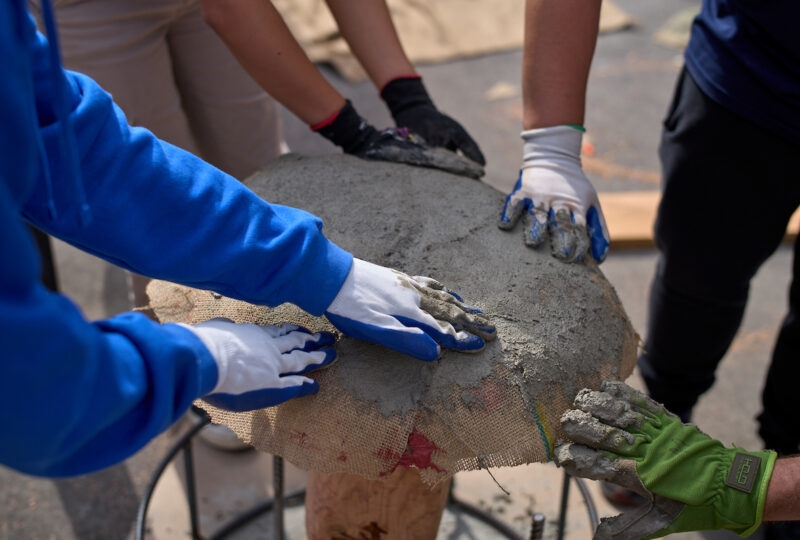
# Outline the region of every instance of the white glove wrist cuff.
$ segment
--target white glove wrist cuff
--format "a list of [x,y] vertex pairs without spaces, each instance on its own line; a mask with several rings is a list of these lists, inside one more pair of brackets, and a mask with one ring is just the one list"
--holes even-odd
[[524,142],[523,156],[524,162],[535,159],[550,158],[566,158],[575,159],[579,164],[583,132],[570,126],[561,125],[557,126],[522,131],[521,136]]
[[222,330],[207,326],[203,327],[199,327],[181,323],[175,323],[187,329],[197,336],[213,357],[217,367],[217,382],[214,388],[210,393],[215,393],[225,379],[227,368],[227,360],[232,352],[225,345],[230,343],[230,337],[228,333]]

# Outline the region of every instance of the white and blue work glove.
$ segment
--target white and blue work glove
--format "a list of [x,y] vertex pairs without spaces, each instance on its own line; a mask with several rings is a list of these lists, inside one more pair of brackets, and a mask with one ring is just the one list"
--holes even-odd
[[524,143],[524,157],[518,180],[512,192],[507,196],[498,225],[502,229],[512,229],[522,217],[524,239],[527,246],[538,247],[549,237],[553,256],[567,262],[582,261],[589,248],[595,260],[601,262],[605,259],[610,242],[608,231],[595,189],[582,171],[580,156],[582,131],[573,127],[564,125],[525,131],[521,133]]
[[464,304],[456,294],[450,292],[433,279],[419,276],[412,277],[401,272],[354,258],[352,267],[341,289],[324,314],[337,329],[350,336],[381,345],[426,361],[436,360],[440,354],[440,346],[463,352],[480,352],[485,346],[485,342],[495,338],[495,328],[481,311]]
[[180,324],[194,333],[203,343],[210,352],[216,363],[218,372],[217,385],[203,399],[214,406],[231,411],[247,411],[277,405],[290,399],[318,393],[318,382],[303,375],[311,371],[330,365],[337,357],[332,346],[336,338],[328,332],[312,333],[300,326],[289,324],[278,326],[260,326],[253,324],[237,324],[225,319],[213,319],[206,322],[193,325]]

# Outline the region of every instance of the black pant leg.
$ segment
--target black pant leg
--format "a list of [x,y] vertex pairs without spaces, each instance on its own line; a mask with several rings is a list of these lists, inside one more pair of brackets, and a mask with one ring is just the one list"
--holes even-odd
[[43,285],[51,291],[58,292],[58,283],[55,264],[50,237],[45,233],[34,227],[29,225],[29,229],[36,242],[42,265],[40,279]]
[[664,187],[655,230],[660,257],[651,292],[647,334],[639,365],[651,395],[677,413],[688,412],[701,394],[713,384],[716,367],[728,348],[740,324],[748,296],[749,282],[759,267],[779,245],[790,217],[800,199],[799,182],[787,173],[797,150],[781,139],[721,107],[703,94],[685,70],[679,80],[673,104],[664,125],[660,150],[664,177]]
[[800,453],[800,393],[797,387],[800,376],[800,235],[795,241],[793,268],[793,279],[789,296],[789,312],[783,322],[773,353],[772,361],[767,376],[762,395],[763,410],[758,419],[760,426],[759,433],[767,448],[773,449],[784,455]]

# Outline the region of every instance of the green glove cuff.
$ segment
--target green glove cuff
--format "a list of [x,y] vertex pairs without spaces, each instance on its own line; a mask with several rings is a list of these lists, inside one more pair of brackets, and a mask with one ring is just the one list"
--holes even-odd
[[743,537],[747,537],[755,531],[761,523],[763,518],[765,502],[769,484],[774,468],[777,457],[777,453],[773,451],[763,451],[761,452],[750,452],[750,454],[756,454],[762,458],[761,469],[754,486],[755,493],[757,494],[758,500],[756,511],[756,519],[753,525],[749,528],[741,532],[736,533]]
[[727,529],[742,536],[750,535],[762,521],[767,488],[777,455],[771,451],[750,452],[741,448],[727,448],[719,441],[709,438],[694,426],[682,424],[678,418],[665,411],[647,413],[648,419],[638,428],[630,428],[636,437],[624,450],[637,461],[637,472],[643,485],[652,492],[688,505],[664,532],[668,533],[695,530]]

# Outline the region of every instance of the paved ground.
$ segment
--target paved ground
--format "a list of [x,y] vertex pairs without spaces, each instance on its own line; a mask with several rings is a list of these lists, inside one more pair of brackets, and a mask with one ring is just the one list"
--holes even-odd
[[[696,3],[692,0],[618,1],[639,22],[635,29],[600,38],[590,82],[587,124],[596,152],[595,165],[588,171],[599,191],[657,189],[657,145],[659,128],[680,63],[678,51],[654,44],[651,36],[673,12]],[[0,539],[76,538],[121,539],[131,537],[138,503],[155,465],[182,426],[168,432],[127,462],[101,473],[74,479],[54,481],[25,477],[0,466]],[[719,371],[717,385],[702,399],[696,411],[696,421],[711,435],[746,447],[759,448],[754,419],[759,407],[760,388],[772,343],[785,308],[792,250],[784,246],[772,257],[756,277],[743,327]],[[440,108],[462,121],[480,143],[489,161],[486,181],[504,191],[514,182],[521,152],[519,79],[520,51],[419,68]],[[270,492],[270,457],[252,452],[229,454],[198,444],[196,452],[200,470],[201,524],[207,532]],[[498,481],[512,494],[506,499],[485,471],[456,476],[457,496],[482,506],[521,531],[527,528],[529,509],[545,512],[551,525],[555,518],[561,475],[551,464],[493,471]],[[124,279],[120,270],[57,243],[57,258],[62,288],[80,304],[88,318],[100,318],[126,309]],[[647,291],[656,258],[654,250],[612,253],[602,269],[616,287],[637,331],[644,333]],[[157,490],[150,513],[151,538],[187,538],[187,516],[183,500],[183,477],[179,469],[169,468]],[[329,73],[330,79],[353,100],[362,114],[377,125],[389,125],[389,117],[369,83],[349,84]],[[293,150],[309,154],[336,150],[288,115],[284,115],[287,141]],[[493,538],[492,534],[462,515],[449,513],[443,521],[440,539]],[[582,504],[573,488],[568,524],[568,538],[590,538]],[[302,508],[287,512],[287,525],[291,538],[302,538]],[[236,538],[269,538],[269,520],[260,520]],[[500,82],[517,89],[511,97],[489,102],[485,93]],[[287,487],[303,485],[303,473],[290,469]],[[675,538],[722,538],[726,535],[686,534]],[[604,516],[615,511],[597,498]]]

